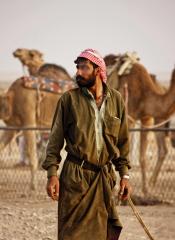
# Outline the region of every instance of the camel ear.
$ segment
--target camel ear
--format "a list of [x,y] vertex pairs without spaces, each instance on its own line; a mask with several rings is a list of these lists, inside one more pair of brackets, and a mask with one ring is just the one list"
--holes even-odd
[[29,53],[30,57],[34,57],[36,55],[36,51],[34,50],[29,50]]

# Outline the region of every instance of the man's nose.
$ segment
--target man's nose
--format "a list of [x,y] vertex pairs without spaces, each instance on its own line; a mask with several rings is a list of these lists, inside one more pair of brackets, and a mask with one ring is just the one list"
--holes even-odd
[[80,68],[78,68],[76,74],[77,77],[79,75],[82,76],[82,72]]

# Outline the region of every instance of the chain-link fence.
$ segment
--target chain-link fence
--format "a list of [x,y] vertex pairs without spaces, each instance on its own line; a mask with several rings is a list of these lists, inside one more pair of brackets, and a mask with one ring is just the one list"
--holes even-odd
[[[174,203],[175,201],[175,140],[174,136],[175,132],[175,128],[158,128],[156,129],[130,129],[131,141],[130,153],[130,157],[132,168],[130,172],[132,185],[133,185],[133,194],[138,197],[144,199],[154,203],[163,202]],[[145,151],[141,150],[141,135],[145,134],[148,135],[143,137],[147,139],[146,140],[147,146],[145,147]],[[145,177],[143,177],[142,167],[145,171]],[[145,164],[140,162],[140,160],[145,162]]]
[[[43,199],[47,198],[45,189],[47,177],[46,172],[41,168],[41,164],[44,158],[47,141],[49,133],[49,129],[42,129],[28,128],[18,129],[0,128],[0,134],[1,138],[0,147],[0,199],[32,198]],[[132,168],[130,172],[133,189],[133,195],[142,198],[147,194],[147,199],[151,199],[155,198],[160,201],[175,203],[175,159],[175,149],[171,142],[171,134],[169,133],[175,132],[175,129],[149,129],[150,130],[142,129],[130,129],[131,142],[130,157]],[[31,173],[30,170],[30,159],[27,159],[25,152],[25,140],[23,136],[23,131],[36,131],[37,139],[37,146],[38,168],[36,176],[37,176],[37,190],[33,192],[30,188]],[[10,132],[15,130],[21,131],[16,138],[14,138],[4,149],[2,139],[6,139]],[[140,132],[147,133],[147,148],[144,154],[140,149]],[[140,158],[145,160],[144,170],[146,174],[145,180],[145,187],[143,190],[143,174],[140,166]],[[157,163],[162,163],[159,171],[155,172],[154,173]],[[62,158],[64,159],[66,155],[64,149],[62,152]]]

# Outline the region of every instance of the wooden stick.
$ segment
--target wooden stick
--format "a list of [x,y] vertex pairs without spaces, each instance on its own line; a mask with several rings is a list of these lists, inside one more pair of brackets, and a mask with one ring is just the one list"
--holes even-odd
[[155,240],[144,223],[140,215],[134,205],[131,198],[129,196],[128,201],[128,202],[133,211],[134,214],[140,223],[144,230],[148,236],[150,240]]

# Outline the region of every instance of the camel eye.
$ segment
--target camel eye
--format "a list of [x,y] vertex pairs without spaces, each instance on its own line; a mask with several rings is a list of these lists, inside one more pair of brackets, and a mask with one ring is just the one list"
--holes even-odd
[[34,54],[31,52],[29,53],[30,57],[34,57]]

